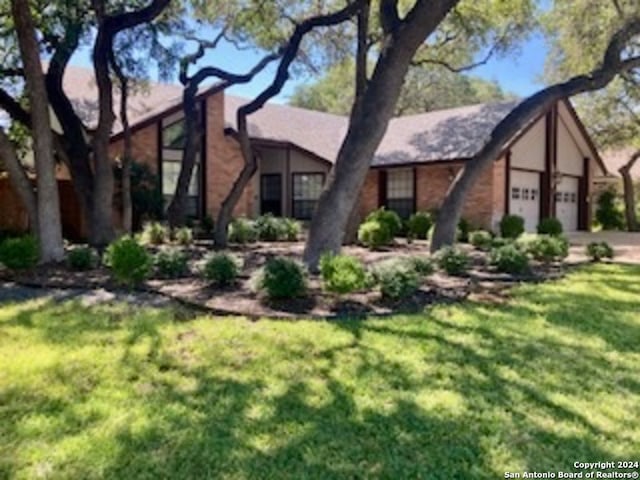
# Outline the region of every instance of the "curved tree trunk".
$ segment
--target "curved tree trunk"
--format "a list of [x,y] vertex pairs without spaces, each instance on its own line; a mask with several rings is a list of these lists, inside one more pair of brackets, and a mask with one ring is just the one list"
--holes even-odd
[[634,232],[639,230],[639,228],[636,211],[636,203],[635,188],[631,171],[640,157],[640,151],[636,151],[632,156],[628,162],[622,167],[619,170],[623,180],[623,191],[625,207],[625,214],[627,227],[629,231]]
[[40,52],[29,4],[27,0],[11,0],[12,12],[25,73],[25,78],[31,111],[33,149],[35,158],[37,191],[37,207],[40,259],[42,263],[55,262],[63,259],[64,253],[57,181],[55,171],[54,145],[49,116],[49,105],[40,56]]

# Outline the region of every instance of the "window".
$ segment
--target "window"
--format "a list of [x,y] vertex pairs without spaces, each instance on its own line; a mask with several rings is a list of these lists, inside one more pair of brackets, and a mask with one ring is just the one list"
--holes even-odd
[[292,214],[294,218],[301,220],[309,220],[312,216],[323,188],[325,177],[325,173],[294,173],[292,176],[293,191],[292,200]]
[[564,192],[563,196],[564,196],[563,200],[565,203],[569,203],[570,201],[570,193],[568,192]]
[[185,134],[185,127],[184,120],[178,120],[178,121],[167,126],[163,128],[163,133],[162,144],[164,148],[171,149],[177,149],[182,150],[185,146],[186,139]]
[[394,169],[387,172],[387,192],[386,207],[390,210],[395,211],[400,217],[406,219],[415,212],[415,194],[414,169]]
[[530,189],[527,188],[523,189],[523,200],[529,200],[529,190]]
[[555,201],[558,202],[562,202],[562,197],[563,199],[562,192],[556,192],[555,195]]
[[571,192],[571,203],[576,203],[577,201],[577,195],[574,191],[572,194]]
[[536,189],[531,189],[531,199],[532,201],[536,201],[538,194],[538,190]]
[[515,200],[519,200],[520,198],[520,192],[521,192],[520,188],[516,187],[513,187],[512,190],[511,194],[511,198]]

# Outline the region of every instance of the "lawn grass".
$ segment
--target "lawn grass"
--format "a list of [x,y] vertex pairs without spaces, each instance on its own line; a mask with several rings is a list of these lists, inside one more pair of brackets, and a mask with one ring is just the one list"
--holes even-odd
[[425,314],[384,319],[325,322],[247,321],[243,319],[184,318],[183,312],[138,309],[124,305],[85,308],[72,302],[55,305],[44,300],[0,306],[0,478],[138,479],[255,478],[294,479],[365,478],[504,479],[504,472],[571,470],[574,461],[640,460],[640,267],[601,265],[582,269],[561,282],[518,287],[508,305],[495,306],[472,303],[436,307]]

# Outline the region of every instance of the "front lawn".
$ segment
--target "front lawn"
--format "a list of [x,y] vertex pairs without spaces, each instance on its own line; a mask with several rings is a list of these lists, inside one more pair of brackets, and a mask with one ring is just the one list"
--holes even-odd
[[138,479],[254,478],[368,478],[503,479],[505,471],[568,471],[576,461],[636,460],[640,447],[640,267],[601,265],[586,267],[559,282],[517,288],[507,305],[468,303],[436,307],[425,314],[384,319],[325,322],[248,321],[241,319],[191,318],[186,311],[146,310],[124,305],[85,308],[72,301],[56,305],[42,300],[0,307],[0,478]]

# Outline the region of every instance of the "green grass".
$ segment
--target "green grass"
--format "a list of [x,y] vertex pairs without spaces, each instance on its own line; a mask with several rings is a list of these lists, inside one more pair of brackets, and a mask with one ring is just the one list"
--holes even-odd
[[248,321],[241,319],[184,318],[184,312],[136,309],[120,305],[88,309],[71,302],[55,305],[43,300],[0,307],[0,478],[138,479],[223,478],[241,479],[420,478],[438,479],[503,478],[505,471],[571,470],[574,461],[638,460],[640,449],[640,267],[601,265],[583,269],[560,282],[520,287],[506,307],[470,303],[436,307],[427,314],[361,321],[319,322]]

